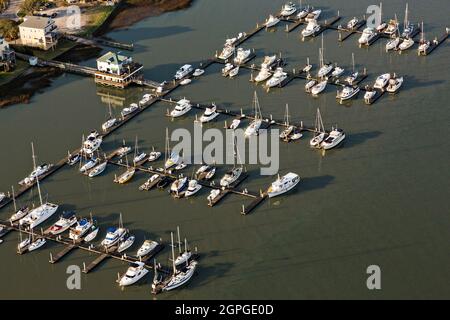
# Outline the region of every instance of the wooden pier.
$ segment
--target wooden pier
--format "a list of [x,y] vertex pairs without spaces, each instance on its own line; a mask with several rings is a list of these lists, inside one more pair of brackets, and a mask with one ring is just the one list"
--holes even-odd
[[362,28],[366,23],[366,20],[362,20],[357,23],[357,24],[353,29],[339,28],[335,29],[339,32],[338,40],[341,42],[345,41],[347,39],[351,36],[356,33],[358,33],[358,30]]
[[53,256],[54,255],[50,253],[50,258],[49,262],[53,264],[57,263],[58,262],[72,251],[77,248],[76,245],[77,244],[69,244],[61,251],[60,252]]
[[435,41],[430,41],[430,45],[429,47],[426,51],[424,55],[426,56],[427,55],[431,54],[434,50],[448,39],[450,33],[446,32],[438,39],[434,39],[437,40],[437,44]]
[[86,45],[93,46],[97,46],[101,45],[106,46],[113,48],[121,49],[131,51],[135,48],[133,44],[124,43],[109,39],[103,38],[95,38],[89,39],[74,35],[65,33],[61,33],[61,36],[66,39],[75,42]]
[[250,213],[265,200],[266,200],[268,196],[266,195],[268,194],[264,193],[251,202],[248,206],[244,206],[243,204],[243,209],[241,213],[242,215],[246,215]]

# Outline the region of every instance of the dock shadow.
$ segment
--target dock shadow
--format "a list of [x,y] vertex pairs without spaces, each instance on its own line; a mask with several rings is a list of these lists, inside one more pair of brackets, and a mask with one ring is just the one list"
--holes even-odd
[[405,79],[404,84],[400,89],[400,91],[407,91],[413,89],[431,87],[445,83],[445,80],[436,80],[422,81],[418,79],[418,78],[414,76],[409,75],[403,78]]

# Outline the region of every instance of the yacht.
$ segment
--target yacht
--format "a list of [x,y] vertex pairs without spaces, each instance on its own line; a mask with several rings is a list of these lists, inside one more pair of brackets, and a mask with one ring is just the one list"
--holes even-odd
[[226,173],[220,181],[220,186],[227,188],[228,187],[237,180],[238,180],[241,175],[243,171],[243,167],[236,167]]
[[351,29],[355,28],[358,23],[359,23],[359,19],[355,17],[351,19],[347,24],[347,29]]
[[203,69],[195,69],[194,73],[193,74],[194,77],[198,77],[204,74],[205,72],[205,70]]
[[390,93],[395,93],[399,90],[403,83],[403,77],[399,77],[399,78],[394,75],[394,77],[389,80],[389,83],[387,87],[386,86],[386,91]]
[[141,257],[143,258],[144,257],[151,253],[159,244],[155,241],[151,240],[145,240],[141,247],[138,250],[136,255],[138,258]]
[[254,81],[258,83],[266,80],[272,76],[272,73],[268,70],[270,69],[262,68],[258,74],[255,78]]
[[217,108],[215,104],[210,105],[212,106],[206,108],[205,112],[203,114],[199,119],[201,123],[206,123],[211,121],[215,119],[219,114],[216,110]]
[[270,15],[268,19],[265,22],[265,27],[268,28],[274,27],[276,25],[280,22],[280,19],[272,15]]
[[300,181],[300,177],[296,174],[291,172],[281,177],[279,177],[275,182],[272,183],[267,192],[267,193],[270,199],[271,198],[280,195],[289,191],[295,187]]
[[138,104],[134,103],[131,103],[129,106],[122,109],[121,114],[122,118],[124,118],[129,115],[137,111],[139,108]]
[[175,77],[176,80],[180,80],[187,76],[189,74],[193,71],[193,67],[191,65],[187,64],[185,65],[184,65],[176,72]]
[[401,41],[400,37],[396,37],[391,39],[386,43],[386,51],[395,50],[399,45]]
[[283,6],[280,14],[284,17],[288,17],[292,15],[297,11],[297,7],[296,6],[293,2],[289,2]]
[[271,88],[280,85],[287,77],[287,73],[286,73],[282,70],[284,69],[280,67],[276,69],[276,70],[272,77],[266,82],[266,86],[269,88]]
[[126,229],[122,228],[110,227],[107,230],[107,234],[105,238],[101,243],[102,246],[106,248],[111,248],[124,238],[126,234]]
[[279,134],[280,139],[285,140],[289,138],[295,130],[295,126],[291,125],[290,125],[282,131],[280,135]]
[[398,47],[400,51],[403,51],[408,49],[411,48],[414,44],[415,43],[413,39],[409,38],[405,38],[402,42]]
[[348,100],[357,95],[360,90],[360,88],[358,87],[349,86],[345,86],[341,92],[339,93],[337,98],[342,102],[343,101]]
[[79,170],[82,173],[88,172],[89,170],[93,168],[98,164],[99,160],[98,158],[92,158],[84,164]]
[[311,36],[319,31],[320,31],[321,26],[317,23],[317,21],[313,19],[308,22],[307,26],[303,29],[301,33],[303,37],[307,37]]
[[28,251],[31,252],[36,250],[43,246],[46,242],[46,239],[44,238],[38,238],[38,239],[31,243],[30,244],[28,247]]
[[327,137],[327,134],[324,128],[324,127],[321,115],[320,110],[321,109],[317,108],[316,118],[315,121],[314,136],[310,141],[310,147],[316,148],[320,147],[321,142]]
[[376,94],[376,90],[375,89],[368,86],[366,88],[366,92],[364,96],[364,100],[366,104],[370,104],[372,103],[372,99],[374,98]]
[[154,174],[143,184],[139,187],[140,192],[141,191],[145,190],[147,191],[154,186],[156,182],[160,177],[160,175],[158,174]]
[[130,168],[129,168],[123,173],[114,179],[114,182],[120,184],[124,184],[131,180],[131,179],[134,175],[136,171],[137,170],[133,167],[132,167]]
[[333,77],[338,77],[344,73],[342,72],[346,71],[342,68],[338,66],[336,66],[332,72],[331,75]]
[[404,26],[403,30],[402,37],[406,38],[410,38],[413,33],[414,33],[415,29],[414,25],[410,23],[410,22],[408,19],[408,3],[406,3],[405,15]]
[[75,227],[70,228],[69,233],[69,238],[73,240],[79,240],[90,230],[93,225],[93,223],[87,219],[83,218],[76,223]]
[[59,220],[48,229],[48,232],[53,235],[57,235],[62,233],[69,229],[72,226],[77,223],[77,219],[74,211],[69,211],[67,212],[63,212],[63,214],[61,215]]
[[430,46],[430,41],[425,40],[423,24],[423,22],[422,21],[421,32],[421,38],[419,42],[418,53],[420,55],[426,55],[428,50]]
[[368,27],[364,29],[362,34],[360,38],[358,39],[358,43],[361,45],[369,45],[370,41],[377,35],[376,31],[372,28],[370,27]]
[[126,250],[132,246],[135,240],[135,236],[132,235],[125,238],[121,241],[119,246],[117,250],[118,253],[120,253]]
[[142,165],[145,161],[146,163],[147,154],[144,152],[139,152],[138,141],[137,135],[136,137],[135,148],[135,152],[133,160],[134,167],[135,166],[138,164]]
[[181,246],[181,241],[180,236],[179,229],[177,226],[178,240],[179,250],[179,254],[177,258],[174,261],[175,267],[183,266],[184,265],[188,264],[189,261],[192,257],[192,252],[188,249],[187,240],[185,237],[184,246],[184,251],[182,251]]
[[253,136],[258,135],[261,128],[263,122],[260,107],[259,102],[256,91],[254,93],[253,103],[254,111],[254,119],[246,129],[244,133],[246,137],[250,136]]
[[330,133],[328,137],[321,143],[321,148],[325,150],[331,149],[339,145],[345,138],[346,137],[344,131],[341,129],[335,129],[330,132]]
[[218,189],[212,189],[210,193],[207,198],[208,201],[211,202],[219,196],[220,192],[220,190]]
[[115,118],[109,118],[107,121],[102,124],[102,130],[105,132],[109,130],[111,128],[117,124],[117,119]]
[[139,105],[142,106],[146,105],[152,98],[152,95],[150,94],[144,94],[142,98],[139,102]]
[[153,162],[157,160],[161,157],[162,153],[158,151],[156,151],[152,150],[154,151],[150,152],[148,160],[149,162]]
[[309,81],[305,84],[305,92],[310,93],[312,88],[317,84],[317,80],[313,79]]
[[332,63],[325,63],[319,70],[317,76],[320,78],[327,76],[333,69],[334,68]]
[[121,277],[119,281],[119,285],[123,287],[126,286],[132,285],[139,281],[141,279],[149,272],[145,267],[145,263],[141,262],[134,262],[132,263],[131,263],[125,274]]
[[397,32],[398,28],[398,24],[397,19],[391,19],[388,23],[386,29],[385,28],[384,33],[391,36]]
[[71,166],[75,165],[81,159],[81,155],[80,153],[76,153],[72,155],[69,151],[68,153],[67,164]]
[[224,77],[228,76],[231,70],[235,67],[234,65],[230,63],[226,63],[224,67],[223,69],[222,67],[222,74]]
[[314,10],[309,13],[308,14],[305,19],[306,21],[317,20],[319,17],[321,13],[321,10],[319,9],[315,10]]
[[186,177],[181,177],[173,182],[171,186],[170,191],[172,193],[177,194],[185,190],[188,186],[188,178]]
[[102,136],[99,135],[96,131],[92,131],[88,136],[87,138],[83,143],[83,145],[82,152],[88,155],[92,155],[94,152],[100,148],[102,141]]
[[12,223],[13,223],[21,219],[26,216],[29,212],[29,208],[28,206],[24,206],[20,208],[10,217],[9,221]]
[[350,75],[345,78],[345,83],[346,81],[349,85],[353,85],[354,81],[358,78],[359,73],[356,71],[357,72],[352,72]]
[[327,79],[326,79],[313,86],[310,93],[314,96],[320,95],[319,94],[325,90],[327,83]]
[[388,83],[391,77],[390,73],[386,73],[377,77],[376,82],[375,80],[374,88],[379,89],[383,89]]
[[192,196],[198,192],[202,187],[203,186],[196,181],[198,180],[190,180],[189,183],[188,188],[185,193],[185,196],[186,198]]
[[53,166],[52,164],[48,164],[44,163],[39,165],[27,176],[27,177],[19,182],[20,185],[30,185],[34,182],[36,178],[41,176],[48,172]]
[[215,166],[207,165],[203,165],[196,171],[195,176],[197,180],[209,180],[214,176],[216,171],[216,167]]
[[245,63],[248,58],[251,54],[251,50],[249,49],[246,50],[242,48],[238,48],[237,51],[236,56],[233,61],[234,61],[235,64],[241,64]]
[[108,161],[105,161],[96,166],[90,171],[89,172],[88,176],[91,178],[95,177],[99,175],[104,172],[108,163]]
[[298,15],[297,13],[297,18],[300,19],[301,19],[305,18],[308,14],[312,12],[312,9],[309,7],[304,7],[303,9],[299,10]]
[[170,156],[165,163],[164,167],[165,169],[169,169],[177,165],[180,161],[180,157],[178,153],[172,152],[170,155]]
[[312,148],[316,148],[320,147],[320,144],[327,138],[328,134],[325,132],[321,132],[316,135],[310,140],[310,145]]
[[241,67],[237,66],[235,67],[230,71],[228,75],[230,78],[234,78],[239,72],[240,68]]
[[226,60],[229,58],[233,55],[235,51],[235,47],[231,45],[227,46],[225,46],[222,51],[218,57],[219,59]]
[[264,69],[270,69],[270,67],[276,62],[277,56],[275,55],[271,55],[273,56],[265,56],[265,57],[261,65],[261,68]]

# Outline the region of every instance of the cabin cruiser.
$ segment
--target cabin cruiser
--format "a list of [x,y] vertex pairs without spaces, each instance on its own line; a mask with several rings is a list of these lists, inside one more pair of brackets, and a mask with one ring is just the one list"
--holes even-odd
[[203,165],[196,171],[195,176],[197,180],[209,180],[214,176],[216,171],[216,167],[215,166],[207,165]]
[[320,133],[314,136],[310,141],[310,147],[317,148],[319,148],[322,142],[328,137],[328,133],[324,132],[320,132]]
[[397,49],[401,41],[400,37],[396,37],[390,40],[386,43],[386,51],[393,50]]
[[33,183],[35,181],[36,177],[39,177],[48,172],[53,166],[54,165],[50,164],[43,163],[35,168],[27,177],[19,182],[20,185],[29,185]]
[[105,161],[96,166],[89,172],[88,176],[91,178],[92,178],[99,175],[104,172],[108,163],[108,161]]
[[198,263],[194,260],[193,260],[182,270],[184,271],[179,271],[173,275],[172,276],[168,282],[163,288],[162,290],[165,291],[169,291],[179,287],[183,285],[189,281],[195,273],[196,267]]
[[321,13],[321,10],[319,9],[312,11],[307,15],[305,19],[306,21],[317,20],[319,17]]
[[198,77],[204,74],[205,72],[205,70],[203,69],[195,69],[194,73],[193,74],[194,77]]
[[310,12],[311,14],[312,9],[309,7],[305,7],[299,11],[297,15],[298,20],[299,19],[302,19],[306,17]]
[[398,22],[396,20],[392,19],[391,19],[387,25],[386,30],[385,28],[384,33],[391,36],[397,32],[398,28]]
[[128,286],[134,284],[144,277],[149,271],[145,268],[145,263],[141,262],[135,262],[131,263],[125,274],[121,277],[119,281],[119,285],[123,287]]
[[102,246],[107,248],[111,248],[112,247],[124,238],[127,232],[126,229],[122,228],[110,227],[107,230],[107,234],[105,238],[101,243]]
[[173,193],[177,194],[185,190],[188,186],[188,178],[186,177],[181,177],[173,182],[170,189],[170,192]]
[[21,219],[26,216],[29,212],[29,207],[27,206],[25,206],[20,208],[10,217],[9,221],[12,223],[13,223]]
[[322,92],[323,92],[326,87],[327,83],[327,80],[324,80],[320,82],[319,83],[312,87],[311,91],[312,95],[316,96]]
[[238,179],[241,175],[243,171],[243,168],[241,167],[236,167],[226,173],[220,181],[220,186],[224,187],[228,187]]
[[358,39],[358,43],[361,45],[368,45],[371,40],[377,35],[376,31],[372,28],[370,27],[368,27],[364,29],[362,34],[360,38]]
[[331,149],[339,145],[345,138],[345,132],[341,129],[335,129],[330,132],[330,133],[328,137],[321,143],[321,147],[325,150]]
[[160,175],[158,174],[154,174],[143,184],[139,187],[140,192],[141,191],[146,190],[150,190],[148,189],[152,188],[150,187],[155,185],[155,181],[160,178]]
[[277,68],[275,72],[271,78],[266,82],[266,86],[269,88],[271,88],[280,85],[287,77],[287,72],[286,74],[283,70],[283,68]]
[[271,198],[280,195],[289,191],[293,188],[300,182],[300,177],[296,174],[291,172],[279,178],[276,181],[272,183],[267,192],[267,193],[270,199]]
[[90,230],[93,225],[92,222],[85,218],[83,218],[76,223],[75,227],[69,229],[69,238],[76,241],[80,239]]
[[343,90],[338,94],[337,98],[343,101],[350,99],[356,95],[360,90],[360,88],[358,87],[349,86],[345,86]]
[[346,81],[349,85],[353,85],[354,81],[358,78],[358,74],[359,74],[357,71],[350,74],[350,75],[345,78],[345,83]]
[[226,60],[231,57],[234,53],[235,51],[235,47],[231,45],[227,45],[229,46],[225,46],[222,51],[218,57],[219,59]]
[[95,151],[99,149],[102,142],[102,136],[98,135],[99,134],[95,131],[94,131],[89,134],[87,138],[84,142],[82,151],[88,155],[92,155]]
[[136,255],[139,259],[139,257],[144,257],[150,253],[152,251],[159,245],[156,241],[150,240],[145,240],[141,247],[138,250]]
[[386,91],[390,93],[396,93],[399,89],[403,83],[403,77],[401,77],[397,78],[394,74],[394,77],[389,80],[389,83],[387,87],[386,86]]
[[282,131],[280,135],[279,134],[280,139],[284,140],[288,139],[291,134],[295,131],[295,126],[291,125],[290,125]]
[[120,176],[116,177],[115,176],[114,182],[120,184],[124,184],[131,180],[131,179],[134,175],[136,171],[137,170],[133,167],[130,167],[123,173]]
[[239,64],[245,63],[245,62],[251,54],[251,50],[249,49],[246,50],[242,48],[238,48],[237,51],[236,57],[234,59],[234,63]]
[[184,65],[176,72],[175,77],[176,80],[180,80],[187,76],[189,74],[193,71],[193,67],[191,65],[187,64],[185,65]]
[[59,220],[49,228],[48,232],[53,235],[57,235],[62,233],[68,229],[76,223],[77,223],[77,219],[74,211],[69,211],[67,212],[63,212],[63,214],[61,215]]
[[418,54],[424,54],[422,55],[426,54],[427,51],[430,46],[430,41],[422,40],[420,40],[418,50]]
[[235,67],[234,65],[230,63],[226,63],[224,67],[223,69],[222,67],[222,74],[224,77],[228,76],[230,71]]
[[71,166],[75,165],[81,159],[81,155],[80,153],[76,153],[72,155],[72,154],[68,152],[67,164]]
[[399,46],[399,50],[402,51],[406,50],[413,46],[415,42],[414,41],[413,39],[409,38],[405,38]]
[[30,244],[28,247],[28,251],[31,252],[36,250],[43,246],[46,242],[46,239],[44,238],[38,238],[38,239],[31,243]]
[[139,102],[139,105],[142,106],[146,104],[152,99],[152,95],[150,94],[144,94],[142,98]]
[[296,6],[293,2],[289,2],[283,6],[280,14],[284,17],[288,17],[292,15],[297,11],[297,7]]
[[230,78],[234,78],[239,72],[240,68],[241,67],[237,66],[235,67],[230,71],[228,75]]
[[317,76],[320,78],[327,76],[333,69],[334,68],[332,63],[325,63],[319,70]]
[[217,108],[215,104],[210,105],[212,106],[206,108],[205,112],[203,114],[199,119],[201,123],[206,123],[211,121],[216,118],[219,114],[216,110]]
[[137,111],[139,108],[138,104],[134,103],[131,103],[129,106],[122,109],[121,114],[122,118],[123,118]]
[[220,190],[218,189],[214,189],[212,190],[211,191],[209,195],[208,194],[207,200],[210,202],[214,201],[219,195],[220,194]]
[[303,29],[301,33],[303,37],[307,37],[311,36],[320,30],[321,27],[320,26],[317,22],[317,21],[313,19],[308,22],[307,26]]
[[151,162],[155,161],[161,157],[162,153],[158,151],[153,151],[151,152],[150,152],[149,156],[148,161]]
[[94,167],[96,166],[99,161],[99,159],[97,158],[92,158],[84,164],[79,170],[82,173],[84,173],[88,171]]
[[366,86],[366,92],[364,96],[364,100],[366,104],[370,104],[372,103],[372,99],[374,98],[376,94],[376,90],[375,89],[368,86]]
[[190,180],[189,183],[188,188],[185,193],[185,197],[189,197],[192,196],[198,192],[202,187],[203,186],[196,181],[198,180]]
[[386,73],[377,77],[376,82],[375,80],[374,88],[381,89],[383,89],[388,83],[391,77],[390,73]]
[[404,29],[402,33],[402,37],[406,38],[410,38],[413,33],[414,33],[415,29],[414,25],[408,22],[405,26]]
[[105,131],[109,130],[111,128],[117,124],[117,119],[115,118],[111,118],[109,119],[105,122],[102,125],[102,130]]
[[351,29],[355,28],[359,21],[359,19],[355,17],[351,19],[347,24],[347,29]]
[[261,65],[261,68],[264,69],[270,69],[271,66],[276,62],[277,56],[275,55],[271,56],[265,56],[265,57]]
[[117,252],[120,253],[126,250],[133,245],[133,244],[135,240],[135,236],[132,235],[125,238],[121,241],[119,246],[118,247]]
[[164,168],[167,169],[168,169],[178,164],[180,161],[181,160],[179,154],[174,152],[172,152],[169,158],[165,163]]
[[58,205],[46,202],[47,203],[43,203],[38,207],[30,211],[28,215],[18,221],[21,226],[26,226],[32,229],[36,227],[40,224],[45,221],[53,215],[57,210],[59,206]]
[[262,119],[254,119],[246,129],[245,132],[245,136],[255,136],[259,134],[259,131],[262,125]]
[[267,20],[266,20],[265,24],[266,28],[270,28],[275,26],[276,25],[280,22],[280,19],[272,15],[271,14]]
[[31,234],[30,236],[26,238],[22,241],[19,243],[17,248],[19,252],[22,252],[26,250],[29,246],[32,240],[31,239]]
[[338,66],[336,66],[331,74],[332,77],[338,77],[343,74],[344,70],[344,69]]
[[317,80],[313,79],[309,81],[305,84],[305,92],[310,93],[312,88],[317,84]]
[[258,74],[255,78],[254,81],[258,83],[266,80],[272,76],[272,73],[268,70],[270,69],[262,68]]

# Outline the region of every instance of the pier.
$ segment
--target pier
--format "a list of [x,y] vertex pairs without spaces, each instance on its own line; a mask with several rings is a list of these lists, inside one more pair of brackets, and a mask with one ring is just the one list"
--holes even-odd
[[74,35],[65,33],[61,33],[61,36],[66,39],[75,42],[86,45],[93,46],[97,46],[101,45],[106,46],[113,48],[122,49],[126,50],[131,51],[134,49],[134,45],[120,42],[114,40],[103,38],[95,38],[89,39]]

